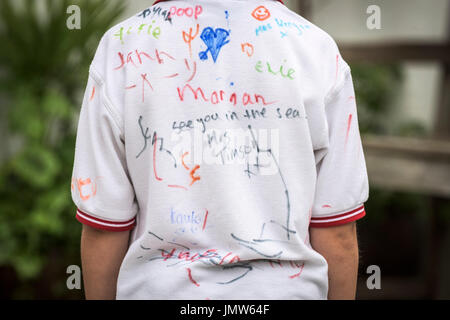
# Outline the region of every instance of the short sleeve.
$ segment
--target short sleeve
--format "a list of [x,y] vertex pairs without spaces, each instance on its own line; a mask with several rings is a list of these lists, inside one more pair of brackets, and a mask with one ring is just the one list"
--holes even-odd
[[132,229],[135,225],[138,208],[133,187],[127,170],[124,140],[120,124],[120,120],[110,103],[106,94],[105,85],[102,79],[91,69],[86,91],[81,109],[78,125],[71,189],[72,198],[77,208],[76,219],[82,223],[96,228],[111,231],[124,231]]
[[310,227],[328,227],[340,225],[355,221],[365,216],[365,208],[364,203],[368,200],[369,190],[367,170],[360,135],[354,89],[351,73],[348,67],[341,82],[325,100],[325,114],[328,131],[328,147],[316,151],[317,179],[315,196]]

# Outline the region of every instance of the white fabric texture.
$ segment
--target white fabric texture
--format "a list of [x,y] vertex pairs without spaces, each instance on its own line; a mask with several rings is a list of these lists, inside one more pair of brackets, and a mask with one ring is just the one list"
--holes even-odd
[[330,36],[277,1],[265,0],[184,0],[161,2],[113,27],[102,38],[92,64],[80,116],[72,181],[72,198],[78,210],[76,217],[82,223],[110,231],[132,230],[130,246],[121,267],[117,288],[117,299],[326,299],[328,290],[327,262],[309,243],[309,228],[334,226],[362,218],[369,191],[365,161],[359,132],[354,90],[350,70]]

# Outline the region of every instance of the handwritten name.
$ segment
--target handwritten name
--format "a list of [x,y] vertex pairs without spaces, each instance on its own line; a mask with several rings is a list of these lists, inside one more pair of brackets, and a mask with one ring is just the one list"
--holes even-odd
[[[260,73],[268,72],[269,73],[276,76],[278,75],[282,77],[283,78],[293,80],[295,71],[293,68],[288,68],[287,72],[283,69],[286,68],[283,63],[278,69],[272,67],[274,65],[269,62],[264,63],[260,60],[261,61],[258,61],[255,67],[256,71]],[[283,62],[285,63],[288,61],[284,60]]]
[[208,102],[214,105],[226,102],[230,103],[236,107],[239,101],[243,106],[253,105],[255,104],[270,105],[276,103],[276,101],[268,102],[264,96],[260,94],[252,94],[245,92],[243,94],[239,94],[235,92],[230,93],[223,90],[214,90],[211,92],[205,94],[205,90],[203,90],[200,86],[195,89],[189,84],[187,84],[182,88],[178,87],[177,90],[180,101],[185,101],[186,91],[191,92],[195,100],[203,100],[204,102]]
[[171,20],[170,14],[168,10],[162,10],[162,8],[160,7],[153,7],[146,9],[137,16],[139,17],[143,17],[144,19],[147,18],[151,13],[153,18],[156,15],[160,17],[163,17],[165,21],[172,23],[172,18]]
[[154,21],[153,19],[152,24],[142,24],[137,27],[135,26],[127,27],[126,32],[124,27],[121,27],[118,32],[114,34],[114,38],[115,36],[123,45],[125,42],[125,38],[133,34],[136,34],[141,36],[144,35],[149,36],[157,40],[158,40],[161,34],[161,30],[159,26],[154,27],[155,19]]

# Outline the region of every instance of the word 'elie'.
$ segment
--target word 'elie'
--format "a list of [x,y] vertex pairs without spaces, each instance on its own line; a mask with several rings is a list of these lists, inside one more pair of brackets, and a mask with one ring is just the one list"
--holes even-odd
[[[265,68],[262,61],[258,61],[255,67],[256,71],[260,73],[264,73],[265,70],[270,73],[274,75],[280,75],[281,77],[293,80],[294,79],[293,75],[296,71],[292,68],[289,68],[285,73],[283,69],[285,67],[282,64],[278,70],[274,70],[272,66],[269,62],[266,62],[266,66]],[[283,61],[286,62],[286,60]]]

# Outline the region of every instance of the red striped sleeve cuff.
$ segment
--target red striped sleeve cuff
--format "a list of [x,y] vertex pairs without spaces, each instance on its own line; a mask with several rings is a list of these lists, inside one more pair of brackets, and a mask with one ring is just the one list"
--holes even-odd
[[311,217],[310,227],[318,228],[323,227],[328,227],[337,226],[353,222],[362,218],[366,215],[365,210],[364,204],[354,209],[346,212],[324,217]]
[[136,224],[136,218],[126,221],[122,222],[103,220],[88,214],[78,209],[77,208],[76,219],[81,223],[97,229],[116,232],[126,231],[130,230],[134,228]]

